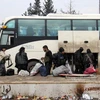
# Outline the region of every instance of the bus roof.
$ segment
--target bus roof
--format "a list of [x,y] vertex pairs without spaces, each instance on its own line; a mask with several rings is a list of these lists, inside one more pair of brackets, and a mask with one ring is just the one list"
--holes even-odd
[[4,24],[8,21],[12,19],[100,19],[100,14],[49,14],[46,16],[36,16],[38,15],[30,16],[16,16],[8,17],[4,19],[3,24]]

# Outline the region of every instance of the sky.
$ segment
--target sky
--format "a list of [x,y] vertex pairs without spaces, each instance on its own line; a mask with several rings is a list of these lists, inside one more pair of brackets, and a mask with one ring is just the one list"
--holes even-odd
[[[1,0],[0,5],[0,23],[3,22],[1,21],[7,17],[12,16],[19,16],[26,11],[29,6],[30,3],[32,3],[33,5],[34,1],[35,0]],[[73,8],[78,12],[82,14],[98,14],[99,12],[99,0],[72,0],[73,1],[72,5],[73,3]],[[54,8],[58,10],[57,11],[59,14],[62,8],[64,12],[65,11],[67,10],[69,6],[69,2],[70,0],[53,0]],[[43,1],[45,0],[40,0],[41,2],[41,6],[43,5]]]

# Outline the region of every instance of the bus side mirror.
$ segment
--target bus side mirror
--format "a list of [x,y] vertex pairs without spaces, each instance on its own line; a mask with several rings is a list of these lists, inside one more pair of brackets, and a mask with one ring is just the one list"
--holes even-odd
[[7,29],[7,27],[8,26],[4,25],[0,27],[0,29],[5,30],[3,29]]

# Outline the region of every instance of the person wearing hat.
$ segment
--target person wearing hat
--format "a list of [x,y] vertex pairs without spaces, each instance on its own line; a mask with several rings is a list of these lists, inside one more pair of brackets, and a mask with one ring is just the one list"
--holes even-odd
[[68,60],[67,53],[65,53],[65,51],[63,47],[60,47],[58,53],[54,54],[53,57],[54,69],[57,67],[62,66],[60,65],[65,65],[67,60]]

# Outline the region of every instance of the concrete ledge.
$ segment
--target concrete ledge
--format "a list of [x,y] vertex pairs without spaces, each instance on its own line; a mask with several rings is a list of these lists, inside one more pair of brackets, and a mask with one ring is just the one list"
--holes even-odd
[[45,77],[37,76],[32,77],[28,76],[29,77],[23,77],[15,75],[16,76],[8,76],[0,77],[0,94],[2,94],[3,88],[3,87],[8,88],[9,84],[11,87],[11,91],[10,93],[14,95],[18,95],[20,93],[22,95],[28,95],[32,96],[34,95],[39,96],[56,97],[62,96],[65,95],[75,95],[75,91],[77,84],[81,84],[84,85],[84,89],[86,92],[87,93],[91,96],[95,98],[100,98],[100,76],[90,77],[57,77],[49,76]]
[[49,76],[45,77],[37,76],[29,77],[31,76],[25,77],[20,76],[14,75],[16,76],[4,76],[0,77],[0,84],[79,84],[77,83],[86,84],[100,84],[100,76],[99,75],[94,77],[57,77]]
[[[10,85],[11,89],[11,90],[9,94],[12,94],[16,96],[17,95],[19,95],[19,93],[24,96],[31,96],[35,95],[41,97],[46,97],[44,96],[49,97],[61,97],[65,95],[69,95],[74,96],[75,94],[77,84],[0,84],[0,95],[1,95],[3,91],[3,87],[5,87],[6,90]],[[86,91],[83,91],[91,96],[91,97],[96,98],[100,98],[100,85],[98,84],[83,84],[84,86],[84,90]]]

